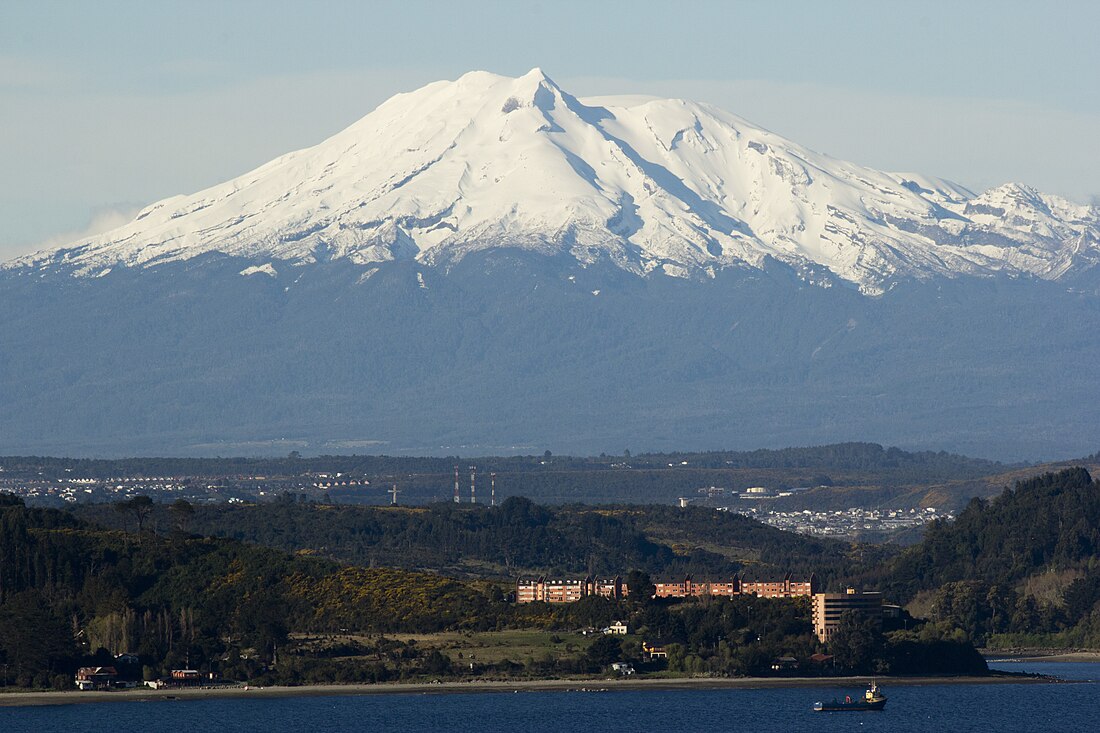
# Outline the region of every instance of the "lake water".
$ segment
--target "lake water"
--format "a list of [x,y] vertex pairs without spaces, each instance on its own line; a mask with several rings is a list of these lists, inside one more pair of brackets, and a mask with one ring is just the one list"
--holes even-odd
[[[1070,684],[1049,683],[904,686],[884,687],[890,699],[886,711],[875,713],[815,713],[811,709],[813,702],[861,692],[854,688],[821,687],[753,690],[704,690],[585,692],[532,692],[436,695],[432,694],[100,703],[33,708],[0,708],[0,731],[7,733],[92,730],[184,733],[188,731],[241,731],[261,733],[322,733],[330,731],[382,731],[396,733],[437,731],[507,733],[534,731],[628,731],[632,733],[682,733],[832,731],[965,733],[970,731],[1002,733],[1054,731],[1067,733],[1100,731],[1100,682]],[[1100,663],[997,663],[993,668],[1040,672],[1078,680],[1100,680]]]

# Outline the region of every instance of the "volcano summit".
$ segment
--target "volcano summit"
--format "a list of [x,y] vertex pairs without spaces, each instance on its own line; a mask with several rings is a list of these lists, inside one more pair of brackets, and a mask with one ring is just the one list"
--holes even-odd
[[769,257],[802,269],[819,266],[873,294],[905,277],[1006,274],[1056,279],[1100,261],[1100,211],[1011,183],[977,196],[959,185],[922,176],[879,172],[817,154],[711,106],[676,100],[617,98],[577,100],[537,69],[516,80],[479,71],[394,97],[355,124],[317,146],[289,154],[236,179],[189,196],[174,197],[146,207],[131,224],[67,248],[18,260],[14,267],[65,268],[86,276],[117,265],[148,267],[213,252],[247,258],[272,258],[299,265],[340,258],[361,266],[404,259],[428,265],[453,262],[472,252],[505,247],[551,255],[568,254],[584,266],[603,259],[636,275],[660,271],[673,276],[712,276],[717,269],[742,266],[760,268]]

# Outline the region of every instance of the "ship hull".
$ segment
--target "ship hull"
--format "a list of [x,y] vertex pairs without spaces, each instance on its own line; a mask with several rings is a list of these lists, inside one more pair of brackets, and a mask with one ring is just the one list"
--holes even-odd
[[883,710],[887,701],[883,699],[872,702],[863,702],[863,701],[848,703],[837,702],[829,703],[819,703],[814,706],[815,711],[825,712],[874,711]]

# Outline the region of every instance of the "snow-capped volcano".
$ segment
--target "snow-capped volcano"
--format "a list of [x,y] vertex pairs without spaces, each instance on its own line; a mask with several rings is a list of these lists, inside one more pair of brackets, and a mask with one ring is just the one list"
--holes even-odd
[[633,97],[576,99],[537,70],[517,79],[476,72],[393,98],[343,132],[219,186],[155,203],[119,229],[0,267],[0,447],[13,454],[163,455],[356,451],[374,445],[396,453],[519,452],[780,447],[872,439],[918,449],[947,449],[1009,459],[1084,455],[1097,445],[1096,394],[1100,393],[1100,212],[1012,183],[978,194],[927,176],[879,172],[815,153],[709,105]]
[[30,267],[91,276],[117,266],[146,267],[215,252],[257,261],[248,271],[277,275],[279,264],[341,259],[364,265],[412,258],[428,266],[453,262],[475,250],[506,247],[570,254],[583,264],[606,259],[631,272],[705,278],[726,267],[760,267],[771,257],[810,274],[824,268],[868,293],[879,293],[901,278],[1009,273],[1053,279],[1100,262],[1100,211],[1010,183],[977,196],[959,185],[928,177],[880,172],[815,153],[710,105],[674,100],[617,97],[576,99],[537,69],[515,79],[478,71],[394,97],[351,126],[314,147],[287,154],[247,174],[192,195],[171,197],[143,209],[130,224],[62,249],[32,255],[7,264],[8,269]]

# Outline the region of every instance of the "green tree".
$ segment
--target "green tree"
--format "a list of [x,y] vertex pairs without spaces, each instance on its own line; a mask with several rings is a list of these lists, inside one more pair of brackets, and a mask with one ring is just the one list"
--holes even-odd
[[143,495],[139,495],[126,500],[119,502],[114,505],[116,510],[121,513],[130,515],[136,520],[138,531],[141,532],[143,528],[144,522],[154,509],[154,502],[150,497]]
[[267,658],[274,658],[277,650],[288,638],[288,623],[286,603],[277,591],[269,587],[252,591],[240,602],[236,619],[236,625],[244,644],[255,648]]
[[452,669],[452,660],[446,655],[437,650],[433,649],[426,657],[423,664],[423,671],[428,674],[437,675],[445,675],[451,673]]
[[866,672],[872,670],[874,661],[882,656],[883,640],[877,619],[849,610],[842,615],[838,627],[830,639],[828,645],[830,652],[834,655],[837,666],[855,672]]
[[652,582],[649,574],[638,570],[633,570],[627,574],[625,580],[628,590],[628,599],[633,606],[644,606],[651,603],[656,588]]
[[74,650],[70,628],[33,590],[11,595],[0,608],[0,661],[8,666],[16,679],[40,675],[44,672],[54,672],[58,664],[73,654]]
[[613,635],[602,635],[593,642],[587,649],[585,653],[586,661],[593,667],[602,669],[615,662],[622,660],[623,656],[622,646],[619,640]]
[[195,510],[192,504],[181,497],[171,504],[169,508],[173,518],[176,529],[181,532],[185,530],[194,516]]

